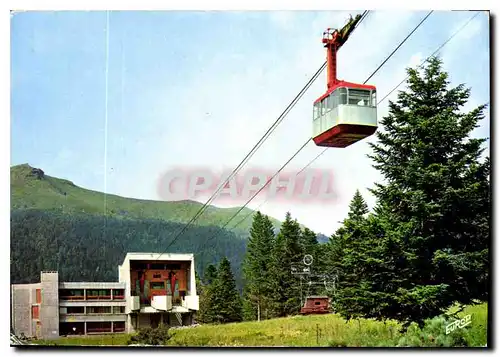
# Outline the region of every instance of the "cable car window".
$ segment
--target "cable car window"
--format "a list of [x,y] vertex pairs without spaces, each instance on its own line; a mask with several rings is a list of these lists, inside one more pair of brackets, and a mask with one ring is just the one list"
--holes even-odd
[[370,91],[368,90],[353,89],[349,89],[348,104],[351,105],[368,106],[370,101]]
[[326,98],[322,100],[321,103],[321,116],[325,115],[326,113],[326,100],[325,100]]
[[372,91],[371,92],[371,103],[370,105],[374,107],[377,106],[376,91],[374,90]]
[[328,100],[328,106],[329,110],[335,109],[338,105],[338,91],[335,91],[331,93]]
[[338,105],[342,105],[347,104],[347,89],[345,88],[340,88],[336,91],[338,91],[339,100],[338,101]]
[[317,120],[318,119],[320,115],[318,114],[320,114],[319,109],[320,105],[319,103],[315,103],[313,109],[313,116],[314,120]]

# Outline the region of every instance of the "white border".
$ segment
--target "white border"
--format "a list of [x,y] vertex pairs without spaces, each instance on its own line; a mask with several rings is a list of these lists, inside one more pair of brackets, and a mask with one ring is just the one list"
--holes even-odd
[[[477,0],[472,3],[463,1],[443,2],[424,0],[411,3],[407,1],[351,1],[347,2],[316,0],[301,1],[295,0],[277,0],[272,2],[259,0],[247,1],[213,1],[209,2],[195,1],[154,1],[148,0],[136,1],[126,0],[111,3],[100,0],[72,1],[48,1],[42,2],[32,0],[26,1],[10,1],[2,2],[1,23],[1,47],[4,49],[2,59],[3,74],[1,84],[3,88],[2,103],[3,118],[0,133],[3,137],[0,141],[2,148],[2,165],[7,171],[1,176],[3,193],[2,208],[2,220],[3,240],[8,241],[10,222],[10,194],[9,187],[10,173],[7,169],[10,165],[9,155],[10,149],[10,16],[9,10],[131,10],[327,10],[345,10],[368,9],[372,10],[393,9],[413,9],[458,10],[462,9],[485,10],[494,8],[498,2]],[[4,292],[9,291],[6,284],[10,284],[10,278],[5,272],[10,271],[8,254],[9,250],[4,248],[2,262],[4,269],[1,277],[4,282]],[[3,320],[1,335],[6,341],[10,323],[10,318]],[[6,312],[9,305],[8,294],[2,294],[2,301]],[[6,352],[10,354],[16,351],[5,343],[1,345],[7,348]],[[151,351],[144,351],[136,350],[134,354],[147,354]],[[49,355],[53,351],[38,351],[35,353]],[[491,276],[498,276],[498,263],[495,273],[491,272]],[[492,221],[500,222],[496,213]],[[364,354],[368,352],[357,350],[355,354]],[[123,349],[115,352],[107,350],[111,353],[122,353]],[[432,353],[438,353],[439,351],[425,351]],[[308,350],[299,352],[306,354]],[[261,351],[265,353],[272,353],[268,351]]]

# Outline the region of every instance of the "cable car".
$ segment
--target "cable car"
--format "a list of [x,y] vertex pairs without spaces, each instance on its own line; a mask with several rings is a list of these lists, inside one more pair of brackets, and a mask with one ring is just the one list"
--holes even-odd
[[355,19],[351,19],[340,31],[329,28],[324,32],[322,41],[327,49],[327,91],[313,103],[313,140],[317,146],[344,148],[375,133],[377,126],[376,86],[348,82],[336,79],[336,55],[338,50],[346,41],[360,19],[362,15],[357,15]]

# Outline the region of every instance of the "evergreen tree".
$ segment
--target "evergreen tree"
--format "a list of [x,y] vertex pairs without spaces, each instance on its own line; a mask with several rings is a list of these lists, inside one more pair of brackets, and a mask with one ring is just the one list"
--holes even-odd
[[364,274],[364,266],[359,262],[367,259],[366,253],[369,244],[367,240],[368,239],[366,214],[369,212],[366,203],[358,190],[357,190],[350,203],[348,216],[343,222],[343,226],[332,236],[329,246],[330,250],[329,259],[330,274],[335,278],[336,284],[335,295],[332,296],[335,310],[348,319],[354,317],[361,317],[365,312],[365,303],[366,297],[362,288],[366,285],[366,274]]
[[258,211],[254,217],[247,246],[247,250],[243,264],[243,271],[245,283],[244,293],[245,301],[245,313],[247,319],[261,319],[262,315],[268,316],[269,303],[272,298],[272,290],[270,284],[270,252],[272,251],[274,236],[274,228],[269,218]]
[[315,257],[316,253],[316,249],[318,245],[317,236],[316,238],[316,233],[311,230],[308,228],[304,228],[304,229],[301,233],[300,238],[300,242],[303,253],[311,255]]
[[422,324],[424,319],[440,314],[456,302],[469,305],[476,299],[486,300],[488,296],[489,263],[488,252],[490,211],[489,160],[480,161],[484,139],[470,139],[470,133],[484,117],[483,112],[486,106],[482,105],[467,113],[460,112],[470,96],[470,90],[461,85],[450,89],[447,73],[442,70],[442,62],[437,58],[432,58],[423,70],[409,69],[408,90],[399,93],[397,101],[389,103],[389,113],[381,122],[385,130],[377,133],[378,143],[372,144],[374,165],[385,177],[385,184],[377,184],[373,192],[377,199],[377,216],[367,227],[373,244],[363,260],[358,261],[360,273],[366,275],[365,281],[371,279],[370,284],[364,284],[362,296],[369,295],[374,299],[366,299],[364,310],[367,317],[393,318],[403,322],[415,321]]
[[214,298],[216,293],[215,286],[215,282],[217,279],[217,270],[215,266],[209,265],[206,270],[204,275],[202,284],[200,284],[199,293],[198,292],[200,301],[199,306],[199,310],[197,314],[197,318],[200,322],[205,323],[211,323],[215,322],[216,318],[216,314],[214,308]]
[[216,280],[217,276],[217,269],[213,264],[209,264],[211,265],[208,265],[207,269],[204,275],[204,283],[205,285],[209,285],[213,283],[212,282]]
[[[301,233],[300,240],[300,244],[303,254],[303,256],[308,255],[312,256],[313,260],[312,264],[308,266],[310,267],[312,276],[310,276],[311,280],[317,282],[319,275],[324,273],[325,263],[322,259],[321,251],[317,240],[317,236],[315,232],[306,227]],[[301,283],[302,294],[302,302],[304,301],[306,292],[309,295],[318,295],[323,294],[324,290],[324,286],[316,284],[308,286],[309,285],[304,285],[304,279]],[[301,262],[303,264],[303,258]]]
[[217,279],[212,283],[213,289],[213,293],[211,309],[215,315],[214,322],[221,323],[235,322],[242,321],[242,303],[241,298],[237,291],[235,282],[230,263],[228,259],[225,256],[220,263],[218,270]]
[[303,258],[303,252],[300,243],[301,229],[296,220],[292,220],[290,213],[287,212],[285,221],[281,225],[280,231],[276,238],[274,246],[272,251],[271,280],[273,291],[273,315],[279,317],[295,314],[299,312],[300,308],[300,286],[299,279],[291,273],[291,269],[292,265],[301,263]]

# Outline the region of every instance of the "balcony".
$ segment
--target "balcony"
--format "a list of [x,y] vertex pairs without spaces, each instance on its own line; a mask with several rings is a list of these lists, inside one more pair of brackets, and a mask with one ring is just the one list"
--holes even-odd
[[62,300],[71,301],[84,301],[85,299],[85,297],[83,296],[60,296],[61,301]]
[[172,309],[172,296],[168,295],[157,295],[159,296],[154,296],[152,297],[151,306],[157,310],[159,310],[168,311]]
[[140,310],[140,297],[138,296],[131,296],[131,297],[127,302],[127,310],[131,311]]
[[59,296],[62,301],[124,301],[125,299],[124,289],[66,289],[64,288],[59,290]]
[[182,306],[188,309],[193,310],[199,310],[199,296],[197,295],[192,296],[190,295],[186,295],[182,300]]

